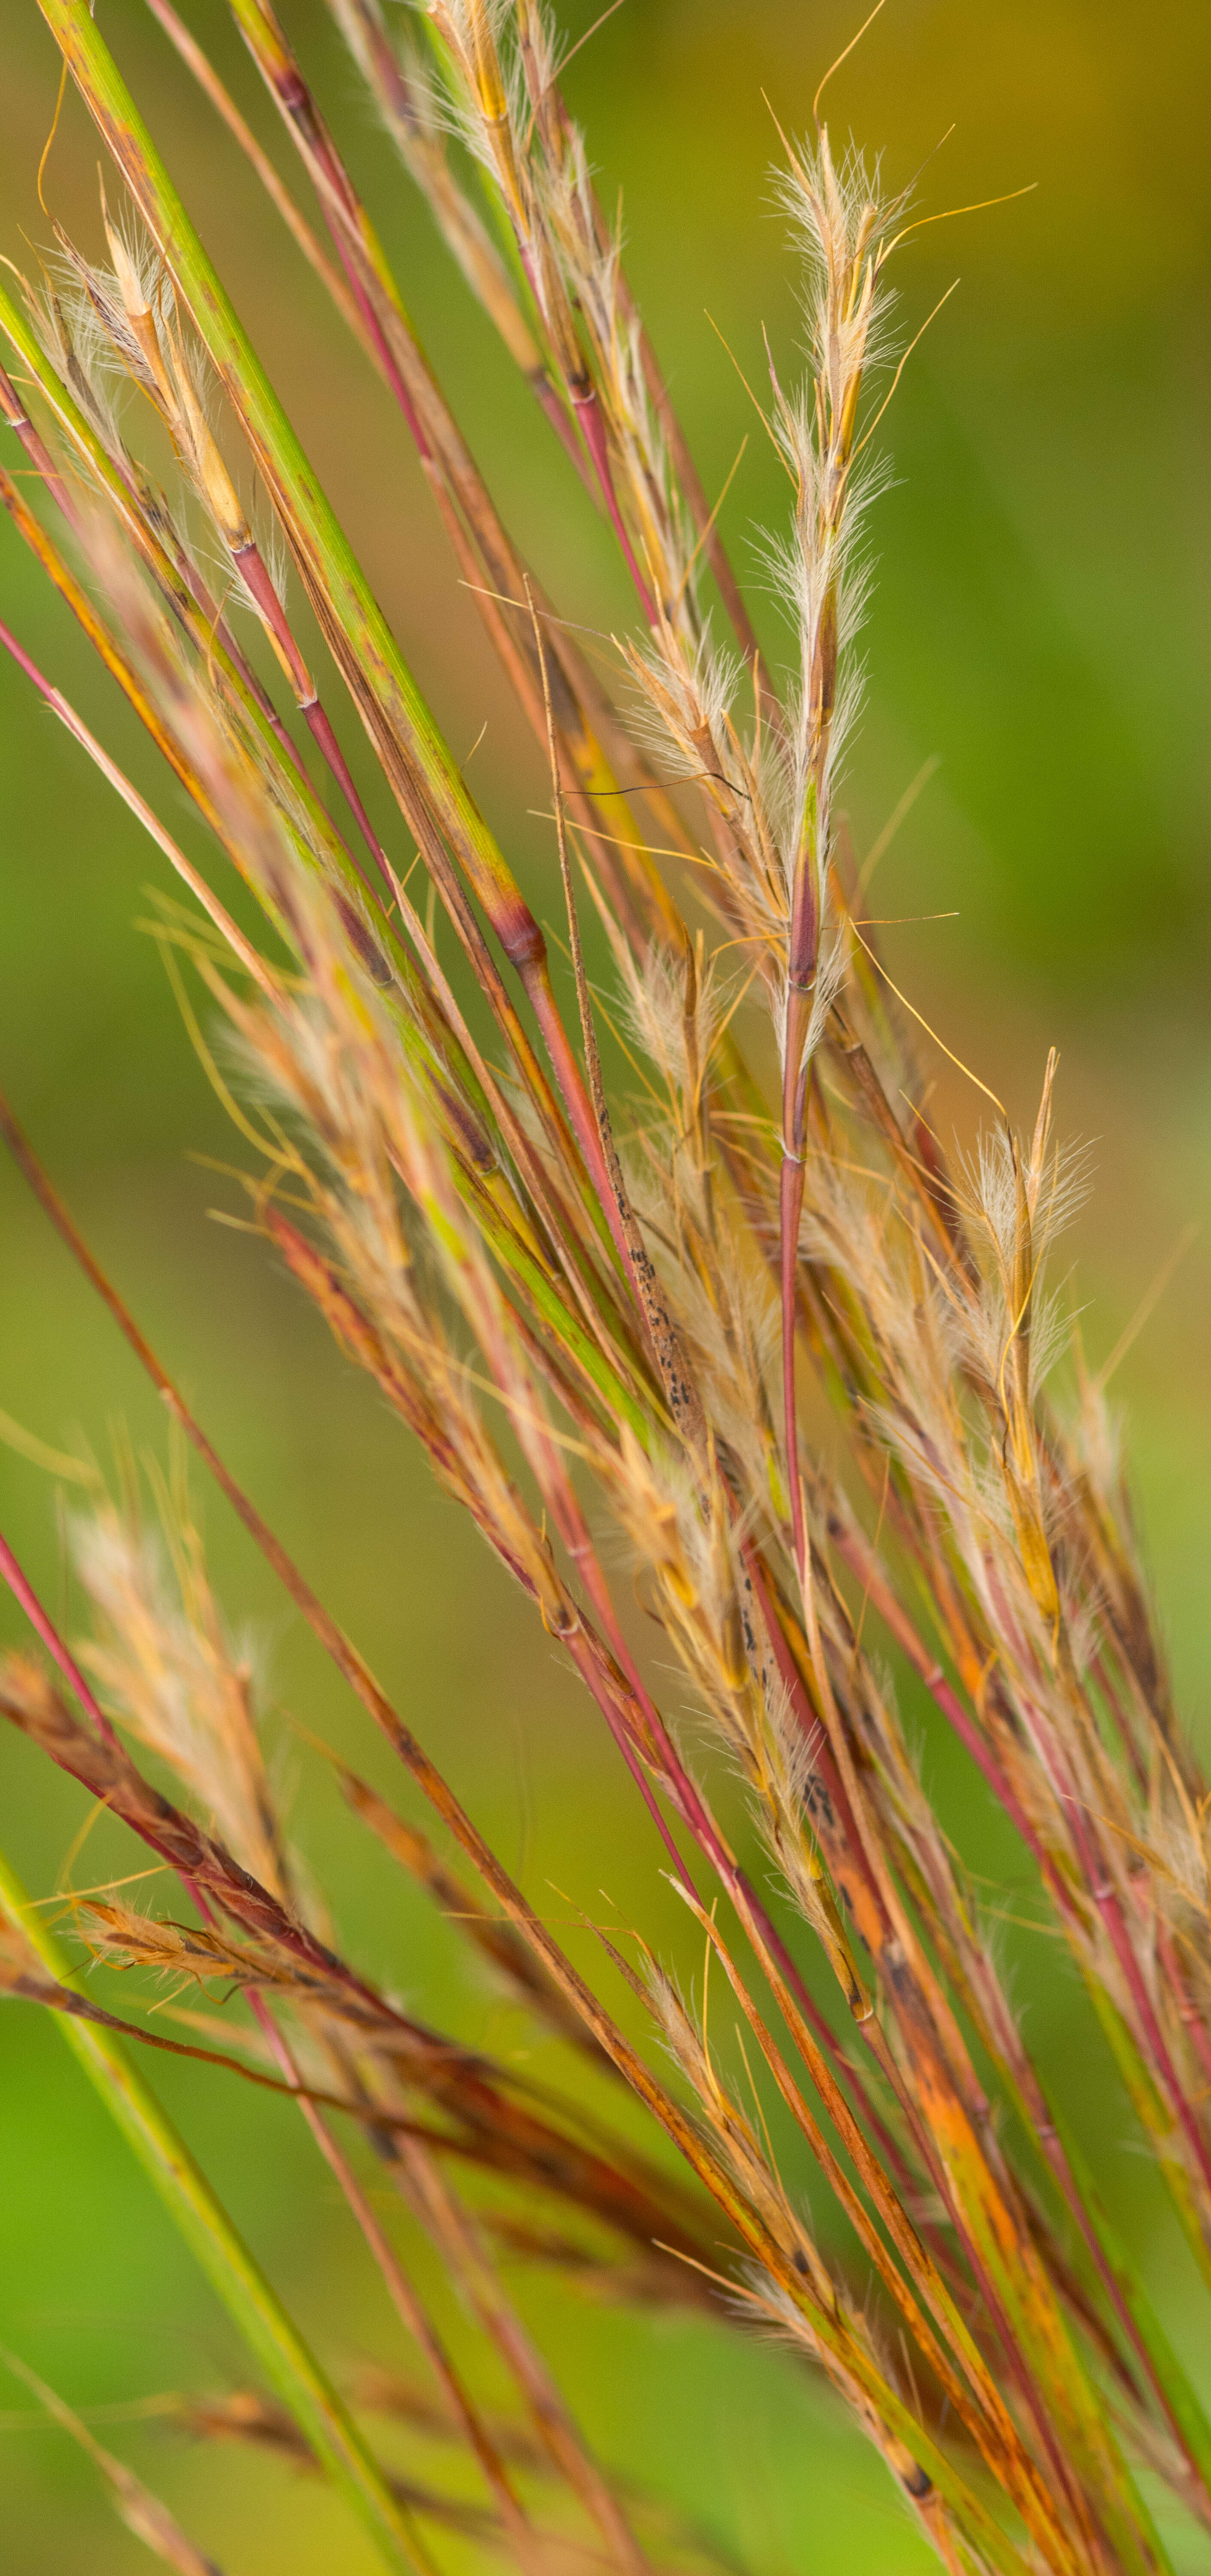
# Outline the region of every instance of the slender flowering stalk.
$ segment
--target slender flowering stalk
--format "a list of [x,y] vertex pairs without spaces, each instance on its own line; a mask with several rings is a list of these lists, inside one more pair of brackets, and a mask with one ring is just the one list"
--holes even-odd
[[[232,14],[314,195],[331,256],[174,6],[149,4],[382,380],[548,774],[568,978],[397,643],[84,0],[38,1],[108,155],[104,268],[60,232],[39,285],[0,288],[0,496],[14,528],[122,689],[265,926],[250,934],[4,619],[0,643],[174,868],[192,908],[157,897],[155,930],[191,1031],[242,1138],[241,1221],[321,1316],[486,1544],[482,1585],[515,1584],[618,1758],[647,1869],[670,1876],[710,1970],[695,2010],[640,1925],[600,1954],[628,1990],[626,2024],[568,1955],[232,1473],[88,1248],[7,1106],[0,1124],[24,1176],[156,1387],[174,1428],[168,1475],[93,1505],[71,1534],[83,1634],[62,1633],[1,1541],[0,1570],[51,1661],[0,1664],[0,1713],[176,1878],[153,1913],[113,1886],[76,1903],[71,1931],[100,1970],[175,1983],[152,2021],[81,1994],[10,1895],[0,1992],[57,2014],[206,2259],[293,2420],[253,2390],[194,2413],[207,2434],[309,2453],[344,2487],[390,2562],[428,2565],[429,2532],[497,2549],[522,2569],[682,2564],[682,2544],[598,2458],[506,2280],[519,2256],[636,2306],[690,2305],[720,2332],[770,2328],[845,2401],[950,2576],[1167,2576],[1149,2492],[1211,2530],[1211,2427],[1010,2004],[966,1859],[932,1807],[879,1645],[890,1646],[1017,1837],[1034,1904],[1073,1964],[1196,2264],[1211,2289],[1209,1793],[1173,1712],[1102,1385],[1081,1368],[1050,1383],[1066,1334],[1047,1268],[1084,1176],[1054,1139],[1054,1055],[1030,1134],[1004,1117],[950,1159],[924,1120],[919,1073],[837,815],[837,781],[859,702],[853,660],[890,356],[887,267],[914,218],[853,150],[784,142],[781,178],[807,317],[799,375],[769,359],[769,429],[788,472],[788,512],[764,546],[796,639],[787,672],[766,659],[649,342],[563,86],[560,34],[536,0],[437,0],[400,28],[374,0],[332,0],[340,31],[473,299],[505,344],[612,527],[639,611],[607,678],[533,576],[417,336],[364,192],[270,0],[231,0]],[[213,1593],[175,1442],[189,1442],[461,1856],[460,1866],[346,1762],[338,1780],[381,1860],[416,1879],[566,2067],[558,2082],[445,2033],[344,1947],[291,1848],[261,1730],[261,1684]],[[116,2053],[127,2037],[296,2100],[386,2290],[400,2376],[475,2472],[474,2503],[387,2473],[252,2271]],[[392,2201],[421,2229],[468,2322],[457,2362],[394,2239]],[[457,935],[451,964],[410,881],[423,868]],[[836,1419],[826,1453],[799,1420],[808,1381]],[[316,753],[344,796],[348,842],[310,784]],[[623,2085],[679,2175],[620,2127]],[[303,653],[290,585],[301,585],[325,658]],[[625,1618],[621,1569],[635,1577],[655,1648]],[[343,687],[362,725],[356,768],[337,735]],[[375,832],[372,767],[407,832]],[[836,2232],[807,2214],[803,2174],[826,2194]],[[594,1889],[592,1821],[568,1871]],[[181,2565],[193,2544],[138,2507]],[[576,2086],[608,2072],[601,2111]]]

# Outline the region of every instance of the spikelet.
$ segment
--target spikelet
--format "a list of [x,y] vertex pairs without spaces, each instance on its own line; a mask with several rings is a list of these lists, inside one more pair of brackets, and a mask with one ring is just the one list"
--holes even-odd
[[112,1506],[74,1524],[76,1569],[95,1610],[95,1637],[82,1652],[111,1712],[166,1761],[200,1804],[239,1860],[279,1898],[289,1893],[289,1871],[257,1727],[255,1670],[247,1652],[228,1638],[207,1579],[199,1532],[163,1490],[160,1497],[174,1577],[171,1589],[163,1547]]

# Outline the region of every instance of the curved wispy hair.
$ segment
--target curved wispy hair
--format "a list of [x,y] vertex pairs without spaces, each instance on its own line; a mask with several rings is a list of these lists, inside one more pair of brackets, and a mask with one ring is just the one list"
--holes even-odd
[[[627,641],[623,650],[640,694],[633,695],[628,713],[635,740],[651,747],[667,770],[688,780],[702,775],[704,738],[709,740],[713,756],[727,762],[731,716],[744,668],[735,650],[714,640],[708,621],[695,641],[688,647],[675,638]],[[743,792],[743,782],[734,772],[727,779],[734,792]]]
[[[974,1153],[956,1156],[960,1206],[977,1231],[990,1241],[1002,1266],[1012,1267],[1018,1227],[1018,1174],[1021,1158],[1003,1126],[982,1128]],[[1038,1167],[1022,1166],[1030,1206],[1031,1235],[1037,1264],[1086,1203],[1092,1184],[1092,1147],[1078,1139],[1052,1146]]]
[[[625,949],[621,958],[621,980],[617,990],[622,1025],[676,1092],[684,1089],[689,1078],[686,1008],[687,974],[685,959],[654,940],[641,960]],[[695,976],[693,1042],[700,1077],[708,1071],[722,1025],[734,1001],[740,978],[726,975],[717,957],[710,957],[703,973]]]
[[[913,199],[911,187],[888,195],[884,191],[881,154],[871,162],[851,138],[837,164],[827,128],[822,126],[815,141],[805,138],[790,143],[784,162],[775,165],[770,174],[774,201],[788,219],[807,273],[801,292],[806,314],[816,323],[822,300],[835,293],[842,273],[873,254],[879,266],[878,291],[861,326],[868,335],[883,310],[882,266],[887,253],[886,234],[903,220]],[[842,369],[853,351],[842,343],[836,354]]]
[[161,1529],[155,1532],[112,1504],[73,1519],[70,1532],[77,1574],[95,1610],[93,1635],[82,1651],[115,1717],[166,1762],[195,1797],[243,1865],[280,1897],[289,1892],[290,1872],[258,1726],[260,1646],[251,1630],[235,1637],[229,1630],[208,1583],[198,1532],[165,1487],[158,1487]]
[[[841,652],[850,649],[864,622],[877,569],[876,560],[862,549],[863,521],[875,504],[895,483],[894,469],[889,458],[875,454],[852,478],[842,528],[823,558],[810,532],[817,510],[810,494],[797,508],[791,529],[758,531],[754,549],[769,592],[783,608],[799,636],[815,629],[827,590],[835,583],[838,603],[838,644]],[[823,471],[813,446],[804,463],[804,476],[817,491],[823,486]]]

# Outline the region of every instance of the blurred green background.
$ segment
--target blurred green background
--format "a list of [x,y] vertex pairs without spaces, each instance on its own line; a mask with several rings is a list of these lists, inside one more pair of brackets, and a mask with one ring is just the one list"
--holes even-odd
[[[921,181],[930,210],[1038,184],[1030,197],[921,233],[900,269],[905,333],[963,281],[910,363],[887,426],[898,478],[874,523],[879,569],[866,642],[871,699],[845,793],[864,850],[927,759],[939,762],[876,879],[892,973],[1019,1115],[1031,1114],[1048,1043],[1060,1046],[1062,1124],[1094,1141],[1096,1190],[1070,1241],[1088,1351],[1106,1356],[1187,1224],[1202,1230],[1120,1370],[1143,1528],[1186,1721],[1209,1753],[1211,1047],[1208,1043],[1211,279],[1211,15],[1192,0],[1145,12],[1121,0],[891,0],[829,95],[835,136],[851,127],[898,185],[950,134]],[[0,668],[0,1076],[89,1233],[232,1463],[542,1905],[609,1899],[673,1950],[680,1933],[617,1764],[502,1578],[258,1246],[206,1220],[223,1187],[189,1155],[233,1152],[140,919],[168,872],[9,665]],[[771,201],[772,109],[800,130],[817,81],[862,14],[833,0],[626,0],[569,71],[608,198],[622,188],[633,278],[712,494],[749,436],[722,518],[741,565],[759,582],[753,532],[784,506],[775,461],[703,308],[758,382],[762,323],[787,364],[796,338],[795,275]],[[551,852],[529,812],[544,796],[395,417],[137,0],[100,0],[101,21],[456,749],[474,753],[474,785],[549,915]],[[787,2357],[717,2327],[632,2321],[529,2282],[522,2297],[601,2451],[685,2499],[756,2569],[900,2576],[926,2557],[865,2447]],[[235,2340],[53,2030],[16,2005],[0,2020],[0,2335],[84,2408],[239,2379]],[[630,615],[603,530],[462,291],[363,102],[318,0],[282,0],[284,16],[361,177],[424,338],[511,522],[563,605],[605,628]],[[393,2348],[385,2302],[299,2123],[234,2088],[156,2069],[155,2078],[288,2300],[338,2367]],[[50,1443],[163,1436],[135,1370],[6,1167],[0,1171],[0,1407]],[[294,1825],[352,1953],[436,2020],[520,2049],[526,2034],[477,1990],[448,1935],[381,1870],[279,1716]],[[137,2424],[111,2436],[235,2576],[357,2576],[370,2562],[336,2506],[269,2463],[194,2453]],[[1159,2302],[1205,2380],[1211,2345],[1123,2109],[1047,1946],[1003,1928],[1032,2039],[1098,2155],[1106,2193],[1148,2260]],[[0,2379],[0,2563],[24,2576],[107,2575],[145,2562],[62,2434],[25,2429],[22,2391]],[[204,1500],[214,1571],[231,1613],[261,1634],[274,1697],[410,1802],[222,1507]],[[20,264],[51,237],[33,182],[54,111],[59,64],[32,0],[4,0],[0,247]],[[1,612],[189,840],[192,824],[6,525],[0,532]],[[53,1890],[86,1805],[14,1741],[0,1745],[2,1839],[38,1892]],[[49,1597],[64,1597],[62,1534],[47,1479],[0,1449],[1,1520]],[[46,206],[89,249],[99,243],[93,132],[69,98],[45,177]],[[1013,1878],[1014,1856],[978,1816],[972,1784],[920,1715],[928,1776],[969,1847]],[[283,169],[291,165],[218,0],[190,12]],[[98,1831],[71,1866],[78,1888],[138,1861]],[[938,1057],[935,1116],[970,1135],[974,1096]],[[770,653],[783,647],[776,611],[758,597]],[[579,1],[562,12],[572,36],[596,15]],[[1210,2562],[1178,2534],[1182,2569]]]

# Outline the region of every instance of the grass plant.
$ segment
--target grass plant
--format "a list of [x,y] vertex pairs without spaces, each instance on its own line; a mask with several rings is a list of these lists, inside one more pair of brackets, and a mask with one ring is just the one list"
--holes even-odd
[[[0,499],[208,826],[214,869],[200,870],[5,624],[0,640],[154,839],[184,886],[154,923],[183,1014],[240,1136],[243,1219],[373,1384],[534,1609],[534,1655],[556,1642],[625,1763],[647,1852],[693,1917],[702,1982],[683,1992],[642,1921],[599,1944],[587,1979],[446,1783],[439,1740],[421,1744],[219,1456],[5,1106],[7,1145],[166,1405],[169,1462],[94,1485],[72,1528],[83,1633],[67,1638],[1,1542],[0,1569],[42,1644],[0,1668],[0,1712],[154,1856],[163,1897],[139,1909],[117,1884],[71,1907],[76,1954],[132,1973],[112,2014],[1,1865],[0,1984],[56,2016],[272,2382],[181,2404],[199,2439],[259,2443],[334,2480],[392,2568],[491,2552],[532,2571],[700,2561],[704,2544],[599,2463],[509,2286],[518,2254],[640,2306],[691,2305],[737,2334],[775,2331],[849,2406],[950,2576],[1158,2576],[1168,2563],[1148,2495],[1211,2532],[1211,2429],[1014,2017],[973,1875],[926,1792],[887,1656],[916,1679],[1012,1831],[1042,1919],[1066,1951],[1203,2284],[1211,2289],[1207,1790],[1173,1712],[1104,1385],[1076,1359],[1059,1394],[1048,1375],[1070,1332],[1046,1268],[1083,1178],[1053,1132],[1053,1056],[1032,1132],[1019,1135],[981,1076],[983,1130],[952,1155],[928,1122],[914,1013],[886,974],[837,792],[862,693],[856,652],[886,411],[913,340],[893,330],[888,275],[924,209],[830,139],[822,83],[804,140],[781,138],[779,190],[804,291],[804,369],[756,401],[786,473],[786,511],[763,553],[797,639],[791,669],[770,668],[677,419],[562,87],[559,34],[534,0],[329,1],[356,68],[462,276],[616,539],[634,602],[626,631],[594,639],[534,576],[428,363],[365,204],[268,0],[230,3],[316,207],[306,215],[169,0],[146,1],[209,107],[223,117],[399,412],[464,580],[548,767],[557,955],[480,809],[205,251],[86,0],[37,0],[108,157],[94,253],[59,232],[38,273],[0,287]],[[280,1817],[253,1676],[210,1584],[183,1463],[195,1451],[421,1795],[403,1813],[333,1755],[337,1784],[378,1850],[450,1916],[568,2069],[557,2090],[427,2024],[344,1951]],[[237,2110],[240,2081],[291,2094],[366,2241],[401,2330],[398,2375],[339,2394],[250,2255],[140,2071],[145,2048],[206,2060]],[[511,2406],[488,2404],[399,2253],[383,2190],[423,2229]],[[443,2490],[383,2468],[365,2426],[376,2409],[448,2444],[459,2470]],[[163,2508],[86,2435],[120,2511],[169,2564],[205,2563]],[[585,2109],[584,2061],[647,2121]],[[594,1887],[591,1813],[568,1871]],[[800,2176],[836,2205],[823,2245]],[[345,696],[362,722],[356,762],[341,748]]]

